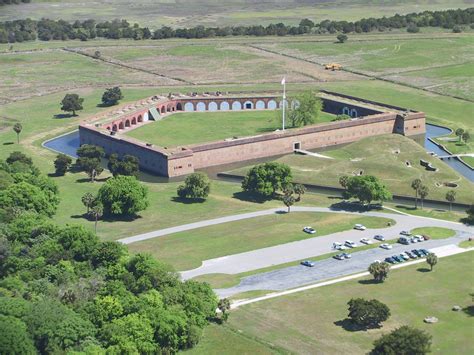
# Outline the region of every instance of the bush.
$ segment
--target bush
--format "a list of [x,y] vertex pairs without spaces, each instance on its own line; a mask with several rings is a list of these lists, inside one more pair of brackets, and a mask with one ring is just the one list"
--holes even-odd
[[422,355],[430,352],[431,342],[431,336],[425,332],[421,330],[407,326],[403,326],[385,335],[374,342],[374,347],[371,353],[373,355],[385,355],[389,354],[406,355]]
[[370,300],[366,300],[361,298],[352,299],[348,302],[349,308],[349,313],[348,317],[356,324],[360,326],[365,328],[369,328],[380,327],[380,323],[387,320],[390,315],[390,310],[386,305],[379,301],[375,299]]
[[180,198],[203,199],[207,198],[209,194],[210,190],[210,181],[207,175],[201,172],[197,172],[190,175],[185,179],[185,184],[178,186],[177,193]]

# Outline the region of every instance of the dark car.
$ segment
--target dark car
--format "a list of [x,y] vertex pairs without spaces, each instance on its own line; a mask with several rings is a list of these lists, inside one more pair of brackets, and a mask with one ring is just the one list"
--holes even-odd
[[418,250],[414,249],[413,249],[414,250],[410,251],[418,257],[422,257],[422,253],[421,255],[420,252]]
[[410,258],[415,259],[418,257],[412,252],[411,251],[407,251],[406,253]]
[[303,262],[302,260],[301,265],[309,267],[313,267],[315,266],[315,262],[307,260],[304,261]]
[[345,259],[345,255],[343,254],[339,254],[335,255],[332,257],[338,260],[343,260]]
[[428,250],[424,249],[420,249],[420,251],[426,255],[428,255],[430,252]]
[[374,239],[381,241],[385,241],[385,240],[384,236],[380,235],[376,235],[375,234]]
[[399,263],[404,261],[404,259],[397,255],[395,255],[391,257],[396,260],[398,263],[399,261]]
[[391,257],[387,257],[386,259],[385,257],[385,262],[387,262],[391,264],[393,264],[397,262]]

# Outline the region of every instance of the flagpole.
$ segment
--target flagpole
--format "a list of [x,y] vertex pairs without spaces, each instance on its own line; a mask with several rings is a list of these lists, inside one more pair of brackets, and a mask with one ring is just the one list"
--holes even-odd
[[282,116],[282,131],[286,130],[285,129],[285,117],[286,95],[286,81],[284,77],[282,81],[283,83],[283,100],[282,105],[283,103]]

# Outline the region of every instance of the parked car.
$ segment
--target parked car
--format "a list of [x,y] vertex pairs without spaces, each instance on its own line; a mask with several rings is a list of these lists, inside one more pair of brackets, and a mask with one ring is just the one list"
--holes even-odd
[[385,240],[384,236],[380,235],[376,235],[375,234],[374,239],[381,241],[385,241]]
[[387,262],[391,264],[392,264],[396,263],[395,259],[394,259],[391,257],[387,257],[386,259],[385,257],[385,262]]
[[308,260],[304,260],[306,261],[302,261],[301,264],[302,265],[308,267],[313,267],[315,266],[315,262]]
[[345,259],[350,259],[351,258],[351,254],[346,253],[342,253],[342,255],[343,255]]
[[307,226],[303,228],[303,231],[309,234],[315,234],[316,232],[316,230],[309,226]]
[[425,255],[425,256],[429,254],[430,252],[428,250],[424,249],[419,249],[419,251]]
[[334,248],[332,249],[341,250],[345,250],[348,248],[342,244],[338,242],[334,242],[332,247]]
[[410,240],[411,243],[415,243],[419,242],[419,239],[415,237],[411,237]]
[[407,231],[402,231],[401,230],[400,235],[407,236],[411,236],[411,233]]
[[421,235],[415,235],[414,238],[419,242],[425,241],[425,238]]
[[399,261],[399,263],[404,261],[404,260],[402,257],[401,259],[399,255],[395,255],[391,257],[396,260],[398,263]]
[[350,248],[354,248],[357,247],[357,244],[354,242],[350,240],[346,240],[344,245]]
[[402,252],[399,256],[406,261],[407,260],[411,259],[410,258],[407,254],[403,253]]
[[417,257],[421,257],[424,255],[420,253],[417,249],[414,249],[410,252],[414,253]]
[[401,236],[398,240],[398,242],[402,244],[407,245],[411,243],[411,238],[410,238],[406,236]]
[[384,243],[380,245],[380,249],[381,248],[388,250],[392,249],[392,245],[391,245],[387,243]]
[[408,251],[406,252],[405,252],[410,258],[415,259],[418,257],[413,253],[414,252]]
[[355,224],[354,229],[363,231],[367,229],[366,228],[364,225],[360,224]]
[[345,258],[345,257],[342,253],[340,254],[334,255],[333,257],[338,260],[344,260]]
[[362,238],[360,241],[362,243],[367,245],[372,244],[372,241],[370,239],[366,238]]

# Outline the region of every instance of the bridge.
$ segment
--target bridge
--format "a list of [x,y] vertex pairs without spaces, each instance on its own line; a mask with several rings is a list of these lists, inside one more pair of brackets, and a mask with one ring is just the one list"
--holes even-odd
[[457,154],[441,156],[438,156],[438,158],[443,159],[447,158],[449,159],[453,157],[474,157],[474,153],[465,153],[463,154]]

